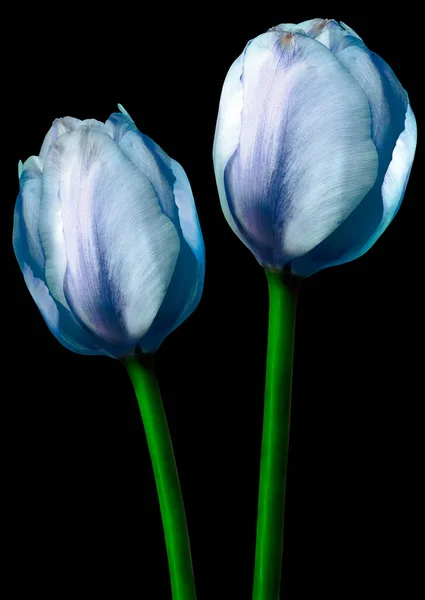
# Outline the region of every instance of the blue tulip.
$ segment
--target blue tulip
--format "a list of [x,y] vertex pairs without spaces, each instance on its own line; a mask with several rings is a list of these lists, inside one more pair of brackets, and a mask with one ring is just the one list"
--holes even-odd
[[119,106],[121,113],[115,113],[104,123],[91,119],[82,121],[69,117],[56,119],[46,136],[38,156],[32,156],[19,165],[20,190],[15,207],[13,241],[15,253],[30,292],[52,333],[66,348],[81,354],[100,354],[118,358],[134,354],[138,348],[147,353],[154,352],[168,334],[190,315],[199,303],[203,287],[205,262],[204,245],[190,184],[182,167],[168,156],[148,137],[140,133],[126,111]]
[[364,254],[381,235],[398,211],[407,185],[416,146],[416,122],[406,93],[394,73],[384,60],[367,48],[360,37],[350,28],[333,20],[314,19],[298,24],[282,24],[250,41],[229,70],[222,89],[213,153],[215,172],[222,209],[230,226],[266,269],[287,270],[301,277],[308,276],[324,268],[350,261]]

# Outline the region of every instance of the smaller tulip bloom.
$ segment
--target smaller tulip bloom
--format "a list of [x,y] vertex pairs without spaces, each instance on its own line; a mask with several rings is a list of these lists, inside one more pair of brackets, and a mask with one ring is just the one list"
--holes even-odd
[[184,170],[148,137],[139,132],[129,115],[120,107],[121,113],[113,113],[105,123],[91,119],[82,121],[71,117],[56,119],[46,136],[38,156],[32,156],[19,166],[20,190],[15,207],[13,238],[14,250],[28,287],[50,330],[65,347],[80,354],[101,354],[119,358],[133,354],[138,346],[146,353],[154,352],[169,333],[191,314],[198,304],[202,293],[205,263],[204,245],[191,188]]
[[272,270],[288,270],[299,276],[308,276],[324,268],[353,260],[368,250],[385,230],[399,209],[408,181],[416,146],[416,122],[406,93],[394,73],[384,60],[367,48],[360,37],[350,28],[333,20],[313,19],[299,24],[282,24],[251,40],[230,68],[223,85],[213,150],[215,173],[222,208],[229,225],[265,268]]

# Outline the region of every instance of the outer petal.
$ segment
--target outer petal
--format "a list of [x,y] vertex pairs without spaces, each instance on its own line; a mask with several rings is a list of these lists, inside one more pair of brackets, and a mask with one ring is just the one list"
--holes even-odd
[[335,230],[357,206],[374,183],[377,171],[377,154],[370,136],[371,130],[369,105],[364,93],[346,70],[323,45],[303,34],[291,33],[276,37],[276,31],[258,37],[247,47],[241,80],[243,84],[243,104],[239,145],[225,168],[225,182],[228,205],[234,220],[248,245],[263,265],[279,268],[312,249]]
[[39,161],[37,157],[32,157],[25,162],[20,179],[21,190],[15,206],[13,234],[13,243],[15,254],[24,276],[26,284],[44,319],[50,330],[62,345],[75,352],[82,354],[110,354],[100,347],[99,340],[80,326],[69,311],[56,303],[49,293],[44,277],[45,259],[38,228],[41,193],[41,181],[39,167]]
[[405,129],[400,135],[398,139],[393,153],[391,162],[385,175],[382,188],[383,212],[381,222],[373,235],[362,250],[364,252],[368,250],[382,234],[388,226],[398,211],[402,202],[411,170],[416,147],[417,135],[417,127],[415,118],[409,103],[407,108],[405,124]]
[[189,181],[184,170],[179,163],[171,159],[172,172],[175,177],[174,192],[181,228],[184,238],[179,257],[169,288],[159,311],[149,331],[140,344],[144,352],[152,352],[156,350],[165,338],[185,320],[195,309],[199,303],[203,290],[205,267],[205,251],[203,239],[193,196]]
[[151,185],[144,175],[127,159],[108,135],[96,128],[86,126],[62,135],[51,148],[46,158],[40,218],[41,239],[46,256],[46,277],[50,291],[61,303],[70,307],[75,317],[89,330],[111,347],[116,346],[115,356],[123,355],[131,350],[149,328],[161,304],[173,273],[179,250],[178,234],[169,219],[162,213]]
[[203,276],[199,279],[203,279],[205,264],[205,248],[199,220],[191,187],[187,176],[182,166],[176,161],[171,158],[171,167],[175,177],[174,190],[175,201],[178,209],[179,219],[185,240],[189,245],[196,257],[199,265],[199,274]]
[[229,208],[225,188],[224,175],[227,164],[239,145],[241,126],[241,116],[243,104],[243,87],[241,79],[247,46],[244,51],[234,62],[227,73],[222,90],[213,146],[213,162],[220,201],[224,216],[234,232],[244,244],[248,245],[245,237],[241,234]]
[[163,212],[173,221],[180,236],[180,252],[169,288],[152,326],[140,342],[143,352],[154,352],[166,337],[191,314],[198,304],[202,293],[205,263],[204,246],[192,192],[188,179],[182,167],[168,156],[154,141],[139,131],[127,111],[119,105],[121,112],[112,114],[106,124],[113,138],[125,154],[149,179],[155,191]]
[[106,123],[110,134],[128,159],[149,179],[156,194],[159,203],[163,211],[179,229],[179,220],[173,192],[175,178],[171,168],[171,160],[165,152],[150,138],[140,132],[127,112],[125,114],[113,113]]
[[[339,228],[306,256],[295,261],[292,266],[293,271],[301,275],[309,275],[323,268],[336,265],[353,260],[366,252],[379,237],[392,219],[401,203],[414,155],[416,140],[416,132],[409,123],[414,118],[408,105],[407,94],[390,68],[380,57],[369,51],[358,36],[352,30],[348,33],[340,28],[336,23],[324,29],[317,38],[331,50],[360,85],[368,97],[372,119],[372,138],[378,151],[379,161],[378,175],[375,184],[356,209]],[[406,147],[403,158],[405,168],[396,170],[400,177],[400,182],[395,186],[402,191],[396,199],[392,191],[387,199],[386,192],[383,186],[387,172],[393,160],[393,152],[404,131],[410,141],[405,144],[401,142],[402,147]]]
[[22,171],[20,177],[20,190],[15,207],[13,238],[13,243],[21,269],[24,262],[30,265],[33,271],[39,276],[44,276],[44,270],[45,258],[41,243],[38,226],[40,205],[42,189],[42,176],[40,168],[40,162],[38,158],[33,156],[28,159],[22,167]]

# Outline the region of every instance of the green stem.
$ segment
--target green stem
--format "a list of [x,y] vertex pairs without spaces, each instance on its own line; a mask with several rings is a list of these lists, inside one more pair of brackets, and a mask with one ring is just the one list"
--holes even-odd
[[280,593],[280,583],[283,545],[284,511],[289,437],[293,357],[298,280],[290,275],[266,270],[269,292],[269,324],[263,425],[258,506],[257,531],[253,595],[253,600],[278,600]]
[[196,600],[196,593],[191,558],[190,544],[182,495],[170,434],[158,384],[154,370],[153,356],[129,356],[123,360],[133,385],[139,405],[152,463],[159,501],[167,551],[173,600]]

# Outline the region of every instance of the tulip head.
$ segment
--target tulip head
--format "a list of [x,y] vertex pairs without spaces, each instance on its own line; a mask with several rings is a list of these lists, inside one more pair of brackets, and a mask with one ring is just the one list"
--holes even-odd
[[282,24],[251,40],[230,68],[223,85],[213,149],[214,168],[222,208],[229,225],[265,268],[276,270],[288,270],[301,277],[308,276],[324,268],[353,260],[368,250],[385,230],[399,209],[411,170],[416,144],[416,122],[405,91],[389,66],[377,55],[369,50],[358,35],[350,28],[333,20],[313,19],[299,24]]
[[69,117],[55,120],[42,145],[39,156],[32,156],[19,167],[20,190],[15,207],[13,237],[14,250],[29,290],[52,333],[68,349],[81,354],[101,354],[119,358],[135,353],[139,346],[143,352],[154,352],[169,333],[191,314],[198,304],[202,293],[205,263],[204,245],[190,184],[182,167],[168,156],[151,139],[139,132],[128,113],[120,106],[121,113],[113,113],[105,123],[91,119],[82,121]]

